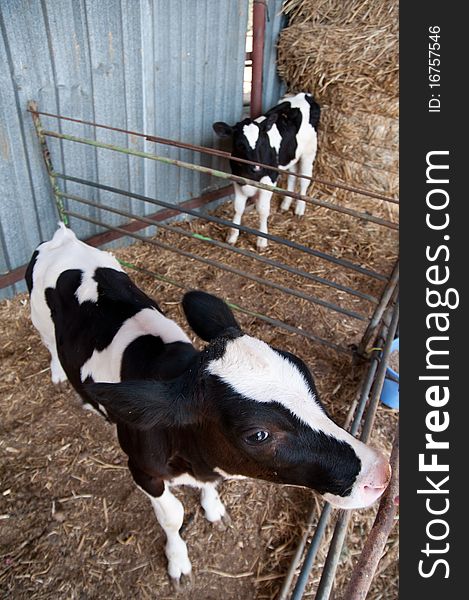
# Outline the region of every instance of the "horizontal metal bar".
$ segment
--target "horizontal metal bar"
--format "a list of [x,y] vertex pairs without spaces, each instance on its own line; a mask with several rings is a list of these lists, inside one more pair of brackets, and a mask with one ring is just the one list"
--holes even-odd
[[[236,310],[260,319],[272,325],[301,336],[330,348],[338,352],[350,355],[350,349],[336,344],[313,334],[262,314],[244,308],[234,304],[228,305]],[[112,226],[73,211],[66,210],[67,215],[105,228],[110,230],[117,231],[128,237],[168,250],[172,252],[179,253],[175,248],[158,243],[150,238],[128,231],[120,227]],[[192,289],[182,284],[178,284],[158,274],[157,278],[177,286],[184,289]],[[134,267],[129,263],[124,263],[143,272],[153,273],[139,267]],[[195,255],[190,257],[196,259]]]
[[[337,305],[288,287],[283,286],[274,282],[216,261],[195,255],[189,252],[158,242],[158,245],[186,257],[194,259],[219,269],[224,270],[256,282],[260,284],[290,295],[294,296],[333,311],[361,321],[368,321],[367,317],[355,312],[341,307]],[[86,205],[97,206],[102,209],[127,218],[134,218],[145,223],[152,226],[159,225],[158,221],[143,216],[139,216],[101,204],[97,204],[73,194],[59,192],[60,197],[64,198],[68,198]]]
[[181,213],[186,214],[227,227],[233,227],[243,232],[258,236],[306,253],[308,254],[353,270],[367,276],[372,277],[381,281],[387,281],[388,277],[377,272],[362,267],[344,259],[340,259],[314,249],[296,243],[274,235],[264,233],[254,229],[241,225],[236,224],[214,216],[202,214],[202,213],[173,204],[132,192],[122,190],[102,184],[59,173],[53,173],[56,177],[122,195],[138,199],[159,206],[175,210]]
[[0,289],[2,289],[19,282],[19,281],[24,279],[25,274],[26,270],[26,264],[17,268],[2,274],[0,274]]
[[[214,201],[231,195],[233,191],[232,186],[229,185],[210,192],[206,192],[200,196],[181,202],[181,206],[189,208],[197,208],[202,207]],[[117,232],[108,231],[104,233],[93,235],[85,240],[86,243],[93,246],[99,246],[118,239],[122,236]],[[178,212],[172,209],[161,209],[147,216],[147,217],[160,221],[168,220],[178,215]],[[144,229],[146,225],[138,221],[132,221],[122,227],[127,231],[136,231],[140,229]],[[95,205],[99,208],[99,204]]]
[[[349,288],[345,286],[295,268],[291,266],[263,256],[259,254],[219,241],[207,236],[198,234],[188,230],[163,223],[163,219],[167,219],[168,210],[159,211],[151,215],[141,216],[106,205],[100,202],[91,201],[76,195],[59,192],[60,195],[95,208],[103,209],[108,211],[142,223],[153,225],[157,224],[160,228],[209,244],[252,259],[259,262],[321,284],[368,301],[374,304],[378,304],[378,299],[362,292]],[[127,231],[131,230],[136,231],[136,224],[128,224],[124,227]],[[140,224],[139,229],[144,228]],[[160,216],[160,212],[165,214]]]
[[[233,303],[226,301],[227,305],[234,310],[262,320],[272,325],[283,329],[291,333],[294,333],[312,341],[320,343],[341,353],[350,354],[350,349],[336,345],[319,337],[289,325],[285,323],[262,314],[245,308]],[[177,281],[161,275],[153,271],[146,269],[125,261],[118,260],[124,266],[153,277],[161,281],[172,285],[181,289],[188,290],[194,289]],[[148,243],[148,238],[136,235],[137,236],[131,236]],[[103,225],[113,230],[119,228]],[[83,220],[91,221],[88,218]]]
[[[232,185],[228,186],[206,193],[201,196],[193,198],[182,202],[181,205],[190,208],[202,206],[208,203],[226,196],[232,194]],[[10,286],[24,279],[24,277],[27,265],[23,265],[15,269],[0,275],[0,289]],[[123,236],[118,232],[108,232],[104,234],[98,234],[83,241],[93,246],[98,246],[115,240]],[[151,216],[156,219],[168,219],[178,214],[177,211],[169,209],[159,211]],[[134,222],[122,227],[126,232],[131,231],[135,231],[139,229],[143,229],[146,225]]]
[[143,138],[149,141],[162,144],[195,151],[228,159],[234,159],[238,162],[259,166],[270,169],[283,174],[290,175],[322,184],[330,187],[334,187],[376,199],[392,203],[399,204],[399,199],[391,198],[385,195],[340,183],[327,181],[321,178],[313,177],[287,170],[243,159],[237,157],[233,157],[231,153],[216,149],[193,144],[186,143],[175,140],[102,124],[91,121],[68,117],[52,113],[28,109],[30,112],[58,119],[105,129]]
[[214,176],[223,179],[227,179],[235,182],[241,185],[248,185],[280,195],[302,200],[307,203],[312,204],[354,217],[362,220],[371,222],[394,230],[398,230],[398,225],[390,221],[365,213],[333,204],[275,186],[266,184],[208,167],[150,153],[131,149],[90,139],[60,133],[42,129],[40,133],[44,136],[60,139],[92,146],[92,147],[105,149],[129,155],[147,159]]
[[287,331],[301,336],[311,341],[319,343],[338,352],[350,355],[350,349],[346,347],[338,345],[313,334],[305,331],[273,318],[245,309],[234,304],[228,303],[229,306],[239,311],[254,317],[259,318],[273,326],[281,328]]

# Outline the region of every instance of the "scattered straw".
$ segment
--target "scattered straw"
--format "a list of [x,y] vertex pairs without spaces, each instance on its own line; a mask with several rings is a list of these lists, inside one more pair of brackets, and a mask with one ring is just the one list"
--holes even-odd
[[[2,374],[0,385],[0,475],[1,485],[0,514],[9,516],[1,521],[0,552],[0,596],[27,600],[43,600],[53,598],[149,598],[170,599],[175,597],[167,577],[163,535],[148,501],[134,485],[111,426],[92,413],[81,410],[69,385],[59,389],[50,384],[50,373],[45,371],[49,357],[30,321],[27,297],[21,296],[0,303],[0,327]],[[195,600],[252,598],[258,600],[275,598],[314,508],[314,530],[320,503],[311,491],[246,480],[225,482],[220,493],[234,525],[222,533],[205,521],[196,490],[177,490],[185,508],[184,532],[195,574],[194,587],[180,596]],[[277,292],[139,243],[116,252],[120,258],[190,286],[208,290],[249,308],[317,332],[333,340],[349,343],[358,340],[363,326],[297,299],[287,299]],[[303,220],[280,213],[275,199],[270,224],[272,232],[390,274],[397,251],[397,234],[372,224],[356,222],[345,215],[331,215],[329,211],[309,208]],[[338,422],[344,422],[362,376],[362,366],[302,338],[273,328],[250,315],[236,315],[244,330],[278,347],[297,353],[311,366],[323,402]],[[158,236],[185,249],[231,263],[286,284],[339,301],[342,294],[272,269],[268,269],[197,241],[160,231]],[[265,255],[377,295],[383,285],[272,244]],[[335,589],[343,590],[374,518],[374,508],[353,513],[347,545],[338,572]],[[187,330],[180,307],[182,291],[142,273],[130,273],[140,287],[155,298],[165,312]],[[397,599],[397,533],[392,534],[368,599]],[[389,453],[396,416],[380,406],[372,441]],[[222,240],[227,232],[216,225],[195,221],[180,226]],[[306,594],[315,589],[326,555],[322,546]],[[341,299],[344,304],[368,312],[373,308],[359,299]],[[255,252],[255,237],[240,234],[239,245]],[[231,205],[217,208],[217,216],[231,217]],[[257,216],[250,211],[243,222],[256,226]],[[369,199],[360,206],[374,212],[375,204]],[[328,528],[326,543],[332,534]]]

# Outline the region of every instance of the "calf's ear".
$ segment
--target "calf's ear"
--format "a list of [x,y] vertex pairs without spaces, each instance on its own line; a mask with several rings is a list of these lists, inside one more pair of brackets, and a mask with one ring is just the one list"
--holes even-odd
[[221,336],[228,329],[237,331],[241,333],[241,329],[234,316],[231,310],[224,301],[217,297],[202,291],[192,291],[185,294],[182,301],[183,308],[187,321],[192,330],[203,340],[209,342],[216,338]]
[[230,126],[226,123],[222,122],[215,122],[212,126],[214,131],[219,137],[224,138],[229,137],[232,135],[233,131],[233,127]]
[[264,128],[266,132],[270,130],[271,128],[277,121],[279,114],[278,112],[274,112],[270,114],[269,114],[263,122],[262,121],[260,126]]
[[184,375],[176,379],[169,381],[127,381],[119,383],[97,383],[85,384],[84,389],[85,393],[90,399],[104,407],[112,420],[126,423],[140,429],[148,429],[159,426],[164,427],[182,427],[197,422],[198,416],[197,405],[193,398],[193,388],[190,384],[188,375]]

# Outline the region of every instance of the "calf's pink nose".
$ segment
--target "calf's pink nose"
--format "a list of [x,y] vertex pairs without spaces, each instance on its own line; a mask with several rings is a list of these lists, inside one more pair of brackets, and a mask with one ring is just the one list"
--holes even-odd
[[383,455],[379,454],[379,458],[362,482],[362,491],[367,497],[376,499],[379,498],[386,489],[391,477],[392,471],[389,462]]

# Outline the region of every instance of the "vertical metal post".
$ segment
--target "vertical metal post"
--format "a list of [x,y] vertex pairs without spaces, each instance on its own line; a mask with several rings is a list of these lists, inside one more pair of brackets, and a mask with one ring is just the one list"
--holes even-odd
[[47,143],[46,138],[43,133],[43,129],[39,114],[38,113],[38,107],[36,101],[28,101],[28,109],[31,113],[33,122],[39,142],[47,172],[51,185],[60,219],[64,224],[68,225],[69,221],[65,211],[64,203],[62,198],[60,192],[54,172],[49,149]]
[[351,511],[343,511],[340,515],[335,526],[332,540],[330,544],[329,549],[316,595],[314,600],[328,600],[334,583],[336,570],[341,556],[341,551],[344,545],[348,526],[351,516]]
[[251,118],[256,118],[262,114],[263,67],[265,29],[266,11],[266,0],[254,0],[253,5],[253,36],[252,63],[251,103],[250,110]]
[[[394,308],[391,321],[388,317],[390,308],[397,299],[398,288],[394,287],[389,304],[388,313],[383,314],[381,337],[385,343],[382,358],[376,349],[372,352],[370,365],[361,387],[361,393],[350,429],[350,433],[355,436],[358,432],[367,400],[371,393],[369,407],[360,439],[366,444],[371,431],[381,390],[383,385],[387,362],[397,326],[399,315],[398,304]],[[326,600],[331,592],[335,573],[339,560],[341,550],[345,540],[350,515],[350,511],[344,511],[338,518],[317,593],[316,600]],[[294,589],[289,600],[299,600],[303,597],[312,567],[329,519],[332,508],[327,502],[324,507],[308,549]],[[297,567],[300,559],[295,555],[280,594],[279,600],[286,600]],[[305,544],[301,543],[298,555],[303,549]]]
[[384,290],[380,300],[376,307],[368,325],[363,335],[357,350],[358,354],[362,356],[366,356],[368,346],[374,335],[376,330],[379,325],[397,284],[399,277],[399,259],[396,262],[390,278]]
[[[312,568],[322,540],[325,534],[327,525],[332,511],[332,507],[328,502],[324,506],[314,533],[309,546],[297,581],[290,600],[300,600],[303,596],[309,577]],[[288,589],[282,589],[282,600],[287,598]],[[288,584],[290,584],[293,578],[294,571],[289,579]]]
[[[292,594],[290,600],[300,600],[303,596],[318,550],[326,529],[332,509],[331,504],[325,503],[314,534],[312,538],[303,563],[299,576]],[[358,400],[355,414],[349,431],[352,435],[356,436],[361,422],[366,403],[370,393],[375,376],[379,361],[378,354],[376,350],[372,355],[370,365],[360,388],[360,396]],[[300,559],[295,557],[296,562],[291,564],[290,568],[283,586],[278,600],[286,600],[291,583],[296,569]],[[349,430],[349,425],[345,422],[344,428]],[[298,552],[302,552],[305,545],[304,543]]]
[[[342,513],[339,518],[335,527],[332,541],[328,553],[316,595],[314,600],[328,600],[333,586],[336,570],[339,562],[347,531],[347,527],[350,520],[351,513],[348,511]],[[391,352],[391,347],[397,328],[399,320],[399,305],[397,301],[392,314],[392,319],[388,329],[382,357],[372,389],[367,414],[360,439],[365,443],[368,443],[374,421],[384,380],[389,356]]]

